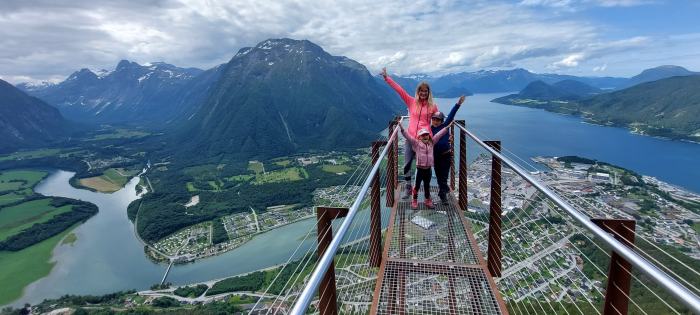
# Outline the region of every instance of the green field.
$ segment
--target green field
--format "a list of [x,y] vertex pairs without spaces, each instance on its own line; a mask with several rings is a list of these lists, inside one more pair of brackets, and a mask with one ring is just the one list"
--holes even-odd
[[41,199],[27,202],[11,207],[3,208],[0,212],[0,240],[3,240],[10,236],[14,235],[25,229],[30,227],[36,223],[41,223],[46,222],[58,214],[68,212],[73,208],[69,205],[58,208],[50,206],[51,199]]
[[13,192],[5,194],[0,195],[0,207],[7,204],[19,201],[23,199],[32,192],[29,189],[27,193],[23,192]]
[[111,168],[104,171],[103,176],[105,178],[109,181],[123,187],[128,181],[131,176],[136,175],[131,172],[125,170],[121,168]]
[[194,183],[190,182],[187,182],[186,185],[187,190],[190,192],[194,192],[198,191],[198,189],[194,187]]
[[13,170],[11,171],[5,171],[0,174],[0,191],[9,190],[15,190],[16,188],[4,188],[7,187],[14,186],[18,183],[22,183],[17,188],[22,187],[25,188],[30,188],[43,179],[48,173],[42,171],[20,170]]
[[150,135],[150,133],[142,131],[137,130],[119,129],[114,130],[114,131],[107,133],[97,135],[85,141],[95,141],[113,139],[139,138],[144,137]]
[[128,181],[130,177],[135,175],[136,171],[130,171],[120,168],[110,168],[105,170],[102,175],[88,178],[83,178],[79,180],[81,185],[101,192],[113,192],[122,188]]
[[50,262],[53,250],[62,238],[72,230],[71,228],[53,237],[22,250],[15,252],[0,252],[0,287],[0,305],[5,305],[21,297],[22,291],[24,287],[37,280],[48,275],[55,263]]
[[262,173],[264,169],[264,165],[262,162],[256,161],[249,161],[248,168],[248,170],[252,171],[257,174],[260,173]]
[[322,170],[326,172],[333,173],[346,173],[352,169],[351,167],[341,164],[334,165],[330,164],[327,164],[322,166]]
[[216,192],[221,191],[224,184],[219,180],[215,180],[217,181],[208,181],[209,186],[213,188],[211,189]]
[[202,164],[200,165],[190,166],[183,169],[183,173],[189,176],[191,176],[197,179],[199,178],[206,177],[215,176],[219,174],[219,169],[217,164]]
[[308,178],[308,173],[303,168],[297,167],[287,168],[283,169],[256,175],[256,180],[255,178],[254,184],[259,185],[263,184],[281,182],[292,181],[296,181]]
[[61,149],[38,149],[40,150],[25,151],[21,151],[6,155],[0,156],[0,161],[11,160],[18,160],[38,158],[52,156],[57,154],[61,152]]
[[248,181],[254,178],[256,176],[252,175],[248,175],[244,174],[245,175],[238,175],[227,178],[228,181],[242,181],[240,182]]
[[276,161],[275,160],[274,164],[279,166],[286,167],[290,165],[292,161],[287,159],[284,160]]

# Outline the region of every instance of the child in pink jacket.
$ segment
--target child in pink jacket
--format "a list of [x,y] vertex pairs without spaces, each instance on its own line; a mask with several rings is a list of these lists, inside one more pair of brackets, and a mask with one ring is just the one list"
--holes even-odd
[[[428,83],[424,81],[419,83],[415,92],[415,96],[410,95],[388,75],[385,68],[383,68],[381,74],[386,82],[397,92],[406,105],[409,113],[409,122],[408,133],[411,138],[417,138],[419,129],[426,129],[432,136],[432,132],[430,127],[432,115],[438,111],[438,106],[434,103],[431,89]],[[406,183],[406,194],[402,197],[407,198],[411,193],[411,169],[414,157],[414,151],[409,148],[405,148],[404,153],[404,165],[403,169],[404,179]]]
[[434,206],[430,194],[430,181],[432,177],[432,168],[434,164],[433,147],[435,142],[439,141],[449,130],[452,123],[431,137],[429,129],[423,128],[417,131],[417,138],[412,137],[410,133],[405,130],[403,126],[399,124],[400,130],[415,153],[417,173],[414,187],[412,192],[413,198],[411,202],[411,206],[414,210],[418,208],[418,191],[422,182],[424,187],[425,207],[432,209]]

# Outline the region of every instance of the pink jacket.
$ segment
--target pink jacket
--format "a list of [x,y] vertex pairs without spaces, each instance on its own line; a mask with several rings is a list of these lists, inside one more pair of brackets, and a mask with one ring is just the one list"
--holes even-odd
[[432,133],[430,126],[432,114],[438,111],[437,106],[433,106],[429,110],[427,104],[422,104],[419,106],[415,106],[415,99],[411,96],[398,84],[389,76],[385,76],[385,80],[399,95],[407,106],[409,113],[409,126],[408,130],[410,135],[414,138],[417,136],[417,131],[424,128]]
[[407,141],[411,146],[415,153],[416,159],[416,163],[417,167],[422,168],[431,168],[434,164],[433,148],[434,144],[438,142],[442,136],[443,136],[448,132],[450,128],[444,128],[441,130],[432,137],[433,142],[424,143],[420,140],[410,135],[409,132],[404,129],[401,129],[402,132]]

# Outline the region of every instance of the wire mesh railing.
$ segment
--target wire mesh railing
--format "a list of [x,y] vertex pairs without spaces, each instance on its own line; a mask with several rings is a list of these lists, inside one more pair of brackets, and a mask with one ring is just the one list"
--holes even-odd
[[[489,138],[456,124],[454,134],[456,153],[468,155],[466,166],[454,167],[452,173],[454,209],[460,208],[474,234],[475,246],[482,253],[507,308],[496,312],[519,314],[672,314],[700,313],[700,274],[697,261],[659,242],[650,224],[622,208],[605,201],[612,197],[611,191],[622,189],[618,179],[596,179],[601,166],[596,164],[586,169],[569,169],[567,163],[551,158],[536,160],[521,157],[509,150],[507,144],[482,141]],[[469,289],[457,289],[453,280],[445,281],[418,264],[401,265],[394,243],[386,235],[409,239],[400,246],[408,246],[409,259],[446,261],[466,264],[480,259],[464,256],[464,244],[450,247],[439,242],[441,234],[450,229],[446,224],[432,233],[408,229],[392,234],[388,223],[435,215],[439,209],[414,211],[409,218],[401,219],[393,200],[398,178],[398,147],[401,143],[397,128],[390,128],[388,134],[374,143],[374,159],[365,159],[343,186],[337,187],[337,199],[327,205],[330,217],[319,214],[316,226],[312,227],[301,242],[317,239],[315,246],[299,247],[272,280],[263,295],[275,298],[261,298],[251,310],[251,314],[363,314],[388,312],[376,305],[404,305],[409,314],[451,314],[468,310]],[[408,292],[399,291],[401,296],[381,300],[397,291],[385,291],[377,279],[407,288]],[[390,276],[391,270],[414,270],[398,278]],[[430,238],[433,242],[411,242],[410,237],[420,233],[421,239]],[[322,228],[323,220],[335,221],[331,228]],[[393,260],[378,267],[382,255]],[[553,162],[566,165],[560,169],[551,167]],[[440,218],[430,218],[429,222],[440,225]],[[463,157],[454,154],[458,164]],[[377,250],[378,243],[384,250]]]
[[[616,178],[598,180],[589,176],[600,171],[595,163],[586,170],[575,172],[569,164],[553,158],[543,158],[536,162],[520,157],[505,147],[498,154],[479,139],[489,139],[464,128],[466,135],[474,142],[472,160],[468,170],[469,206],[467,213],[475,227],[475,235],[483,251],[490,247],[489,222],[490,213],[483,205],[488,205],[493,194],[503,202],[501,231],[502,239],[503,272],[497,282],[512,314],[544,313],[571,314],[681,314],[698,312],[698,282],[697,261],[655,242],[646,228],[633,225],[639,217],[622,208],[600,201],[615,197],[611,191],[625,188]],[[484,184],[490,181],[492,156],[503,162],[502,179],[494,190]],[[630,278],[630,288],[620,288],[615,280],[621,276]],[[616,292],[619,299],[623,300],[625,309],[612,302],[608,292]],[[544,172],[541,163],[557,163],[562,164]],[[603,235],[590,226],[604,228]],[[631,257],[630,261],[621,256],[620,251]],[[633,240],[626,243],[625,238]]]

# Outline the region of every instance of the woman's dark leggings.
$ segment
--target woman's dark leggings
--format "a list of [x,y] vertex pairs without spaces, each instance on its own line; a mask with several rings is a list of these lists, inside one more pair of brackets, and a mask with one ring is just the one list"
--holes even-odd
[[430,183],[432,175],[432,168],[417,168],[417,172],[414,189],[413,194],[413,198],[417,200],[418,193],[419,189],[422,181],[424,188],[424,195],[426,199],[430,198]]

